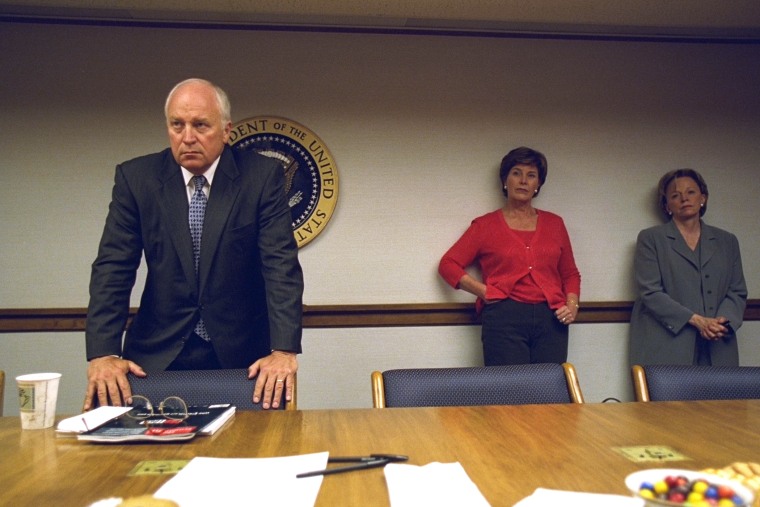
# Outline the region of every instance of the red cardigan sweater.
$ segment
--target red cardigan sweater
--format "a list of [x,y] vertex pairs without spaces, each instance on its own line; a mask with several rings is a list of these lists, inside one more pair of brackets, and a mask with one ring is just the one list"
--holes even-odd
[[[543,292],[547,302],[553,310],[566,304],[566,295],[571,292],[580,296],[580,274],[575,263],[569,237],[562,218],[550,212],[539,210],[536,229],[533,239],[527,247],[508,225],[500,209],[475,219],[460,239],[448,250],[439,263],[439,273],[448,284],[457,289],[460,280],[466,273],[464,269],[477,261],[481,271],[483,281],[486,285],[486,299],[497,300],[508,298],[516,282],[529,273]],[[478,311],[482,310],[484,303],[479,297],[476,303]]]

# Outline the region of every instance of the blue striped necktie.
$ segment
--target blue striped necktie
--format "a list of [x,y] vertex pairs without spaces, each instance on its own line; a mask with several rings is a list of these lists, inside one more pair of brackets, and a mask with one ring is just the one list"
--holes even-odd
[[[199,266],[201,243],[201,238],[207,202],[207,198],[203,190],[206,180],[204,176],[193,176],[194,192],[191,198],[189,209],[189,224],[193,245],[193,251],[194,265],[197,279]],[[210,341],[210,337],[204,324],[202,317],[197,323],[194,329],[196,334],[206,341]]]

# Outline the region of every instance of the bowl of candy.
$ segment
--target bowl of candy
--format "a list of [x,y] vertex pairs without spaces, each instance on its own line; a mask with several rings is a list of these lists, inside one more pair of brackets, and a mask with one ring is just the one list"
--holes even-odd
[[662,506],[703,507],[752,507],[755,495],[753,491],[737,481],[716,475],[698,471],[677,469],[649,469],[632,473],[626,477],[625,484],[634,496],[645,499],[645,506],[658,507]]

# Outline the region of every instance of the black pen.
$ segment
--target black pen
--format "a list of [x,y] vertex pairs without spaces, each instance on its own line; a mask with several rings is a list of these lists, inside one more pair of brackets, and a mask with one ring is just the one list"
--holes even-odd
[[328,459],[328,463],[354,463],[356,464],[340,467],[301,473],[296,475],[297,478],[313,477],[314,476],[335,474],[357,470],[367,469],[371,468],[382,467],[389,463],[394,462],[406,461],[409,457],[401,455],[379,454],[375,454],[368,456],[346,457],[334,457]]
[[372,454],[368,456],[350,456],[342,457],[340,456],[328,458],[328,463],[353,462],[361,463],[366,462],[372,462],[376,460],[385,460],[389,462],[399,462],[408,460],[408,457],[403,455],[385,454]]
[[365,461],[356,464],[343,467],[334,468],[308,472],[297,474],[296,478],[302,478],[323,475],[328,475],[341,473],[356,470],[367,469],[385,466],[390,461],[383,459],[377,459],[370,461]]

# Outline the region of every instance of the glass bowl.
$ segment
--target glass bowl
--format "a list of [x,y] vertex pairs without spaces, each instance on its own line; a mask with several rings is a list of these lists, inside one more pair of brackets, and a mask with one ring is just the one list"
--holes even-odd
[[702,479],[715,486],[729,486],[741,502],[733,504],[737,507],[752,507],[755,495],[753,491],[737,481],[703,472],[691,470],[662,468],[642,470],[628,475],[625,480],[626,486],[633,495],[639,498],[644,498],[646,507],[660,507],[664,506],[673,507],[686,505],[685,503],[656,498],[646,498],[641,496],[639,492],[643,483],[655,484],[659,481],[663,481],[666,477],[684,477],[690,482]]

